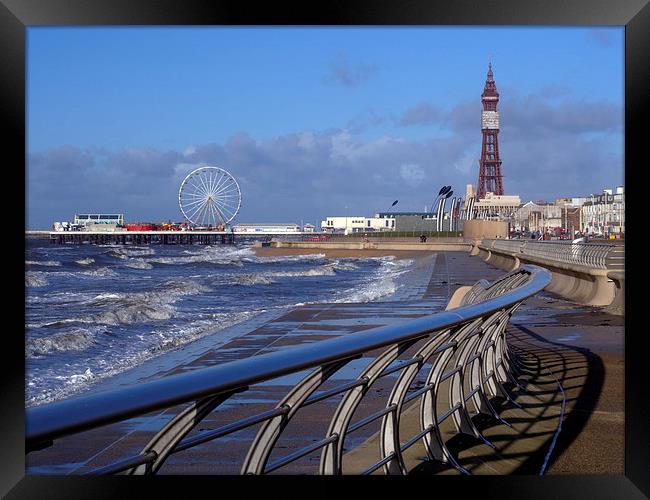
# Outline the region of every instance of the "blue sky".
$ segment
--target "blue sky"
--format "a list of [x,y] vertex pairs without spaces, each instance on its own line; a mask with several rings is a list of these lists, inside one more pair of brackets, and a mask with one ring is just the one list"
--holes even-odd
[[77,212],[124,212],[128,220],[181,220],[176,193],[182,177],[197,165],[207,163],[227,168],[241,183],[243,199],[239,222],[318,222],[327,215],[371,215],[399,199],[400,210],[422,210],[445,183],[464,195],[466,183],[477,183],[480,148],[480,99],[490,59],[500,97],[501,131],[499,137],[506,194],[518,194],[525,200],[584,195],[623,183],[624,32],[622,27],[434,27],[292,28],[176,27],[98,28],[29,27],[27,40],[28,156],[27,181],[27,223],[30,228],[48,227],[55,220],[68,220]]

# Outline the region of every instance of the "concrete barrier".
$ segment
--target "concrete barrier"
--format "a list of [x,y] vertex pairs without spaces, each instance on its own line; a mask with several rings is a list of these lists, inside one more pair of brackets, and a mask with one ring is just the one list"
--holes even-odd
[[415,251],[460,251],[469,252],[473,246],[473,242],[460,240],[456,242],[444,241],[446,242],[433,242],[429,241],[425,243],[415,242],[382,242],[362,241],[307,242],[303,241],[296,242],[292,241],[276,241],[272,242],[272,246],[278,248],[321,249],[338,249],[361,250],[392,250]]
[[616,314],[624,314],[623,276],[622,272],[613,273],[606,269],[597,269],[579,265],[559,262],[534,256],[530,256],[523,253],[516,255],[505,250],[484,246],[479,242],[470,250],[470,255],[479,255],[482,259],[500,269],[510,271],[524,264],[532,264],[542,266],[552,272],[552,280],[545,290],[582,305],[597,306],[609,306],[607,311]]
[[614,283],[615,287],[615,297],[613,302],[608,306],[604,309],[613,314],[622,315],[624,314],[624,292],[625,284],[624,286],[625,279],[623,271],[608,272],[608,278],[612,279]]
[[463,221],[463,235],[468,238],[478,239],[481,238],[506,238],[508,234],[508,226],[507,222],[499,221],[483,220],[476,219],[472,220]]
[[472,286],[461,286],[457,288],[446,306],[445,310],[448,310],[456,308],[460,306],[462,300],[466,295],[472,288]]

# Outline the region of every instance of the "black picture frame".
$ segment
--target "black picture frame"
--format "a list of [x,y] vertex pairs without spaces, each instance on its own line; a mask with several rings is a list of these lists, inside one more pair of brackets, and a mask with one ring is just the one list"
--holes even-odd
[[[195,0],[94,0],[0,0],[0,33],[2,61],[0,65],[0,95],[3,113],[2,125],[6,148],[14,154],[15,162],[5,165],[5,172],[11,176],[7,186],[21,186],[25,204],[25,175],[16,166],[26,162],[25,111],[25,79],[26,27],[41,25],[259,25],[328,25],[351,24],[392,25],[625,25],[625,184],[628,194],[626,258],[634,260],[635,229],[641,228],[637,215],[642,183],[636,180],[647,161],[642,154],[647,142],[642,134],[642,120],[647,118],[650,83],[650,7],[645,0],[532,0],[525,3],[517,0],[460,0],[450,1],[404,0],[330,1],[317,4],[285,2],[252,3],[221,0],[212,3]],[[4,309],[14,327],[3,329],[4,356],[0,411],[2,416],[2,451],[0,455],[0,494],[9,498],[107,498],[141,496],[156,493],[170,496],[172,483],[182,487],[185,496],[199,496],[198,487],[219,488],[207,494],[226,495],[228,488],[280,488],[306,496],[329,489],[342,492],[351,485],[377,488],[388,494],[387,486],[406,493],[449,494],[487,495],[502,498],[640,498],[650,495],[650,405],[643,375],[648,362],[643,343],[646,333],[635,307],[639,302],[635,284],[642,279],[630,273],[626,303],[625,342],[626,401],[625,406],[625,476],[580,476],[431,478],[306,478],[244,478],[220,476],[213,478],[164,477],[138,480],[126,477],[104,478],[24,476],[24,336],[19,333],[24,324],[24,303],[12,287],[4,286],[19,304]],[[24,240],[24,228],[14,222],[5,231],[8,252],[6,271],[17,283],[22,279],[19,266],[13,263],[24,261],[24,248],[15,243]]]

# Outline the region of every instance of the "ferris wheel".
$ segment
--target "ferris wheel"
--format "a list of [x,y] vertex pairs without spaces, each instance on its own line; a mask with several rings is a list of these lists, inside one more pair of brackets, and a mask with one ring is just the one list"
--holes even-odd
[[196,225],[207,226],[225,225],[232,221],[239,211],[241,204],[241,193],[238,183],[230,173],[220,167],[204,166],[189,173],[180,185],[179,194],[179,207],[182,213],[188,221]]

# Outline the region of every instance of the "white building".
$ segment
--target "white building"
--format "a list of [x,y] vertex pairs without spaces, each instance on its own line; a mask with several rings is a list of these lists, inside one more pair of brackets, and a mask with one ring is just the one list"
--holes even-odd
[[615,193],[610,189],[604,189],[602,194],[594,195],[592,194],[582,206],[581,215],[581,221],[582,231],[592,234],[605,235],[625,233],[625,195],[623,186],[618,186]]
[[85,225],[90,222],[96,224],[105,224],[124,225],[124,214],[75,214],[74,221],[74,225]]
[[343,232],[345,235],[353,232],[359,232],[390,231],[395,230],[395,218],[385,216],[380,218],[379,214],[372,218],[368,218],[363,216],[341,216],[327,217],[321,224],[321,230],[327,232]]
[[513,218],[516,231],[517,230],[539,231],[542,232],[549,228],[562,227],[562,206],[553,204],[547,204],[537,203],[530,201],[525,204],[515,211]]
[[297,224],[285,223],[264,223],[260,224],[250,223],[241,223],[233,226],[233,232],[238,233],[300,233],[300,226]]
[[498,218],[511,217],[521,206],[521,198],[517,195],[496,195],[491,192],[487,192],[485,198],[478,199],[474,205],[474,210],[476,214],[475,218]]

